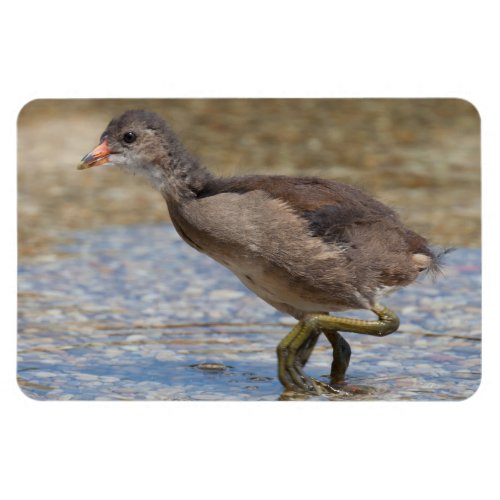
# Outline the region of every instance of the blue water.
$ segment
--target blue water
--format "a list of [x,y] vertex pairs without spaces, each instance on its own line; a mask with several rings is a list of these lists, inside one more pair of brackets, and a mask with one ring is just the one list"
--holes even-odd
[[[228,271],[183,243],[170,225],[140,225],[66,234],[74,243],[63,246],[50,262],[22,263],[19,268],[18,378],[24,394],[37,399],[165,399],[184,400],[207,399],[265,400],[288,399],[276,377],[276,345],[292,326],[293,321],[274,310],[251,293]],[[353,351],[347,381],[350,386],[368,388],[348,394],[318,397],[327,400],[350,399],[429,400],[463,399],[474,393],[480,383],[481,363],[481,297],[480,250],[459,249],[448,255],[444,274],[434,282],[428,278],[389,297],[386,304],[398,313],[401,319],[400,331],[382,339],[346,334]],[[305,371],[327,382],[332,353],[328,342],[320,340]],[[219,369],[207,368],[205,363],[216,363]]]

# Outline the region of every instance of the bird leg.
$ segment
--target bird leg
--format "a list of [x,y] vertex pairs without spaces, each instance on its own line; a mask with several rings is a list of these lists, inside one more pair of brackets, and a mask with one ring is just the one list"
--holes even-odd
[[395,332],[399,326],[399,319],[397,315],[389,309],[381,305],[375,305],[371,310],[378,316],[379,320],[364,320],[332,316],[323,314],[310,314],[306,316],[307,320],[325,330],[344,331],[370,335],[380,337],[388,335]]
[[319,330],[328,332],[327,336],[336,352],[332,366],[332,378],[343,376],[348,366],[350,355],[350,347],[337,331],[345,331],[382,337],[395,332],[399,326],[399,319],[395,313],[382,305],[375,305],[371,310],[378,316],[378,320],[365,320],[346,318],[314,313],[305,315],[291,331],[279,344],[277,348],[278,364],[278,378],[287,389],[296,389],[319,393],[321,388],[326,385],[312,379],[303,372],[302,368],[309,357],[316,342]]
[[319,335],[319,330],[311,322],[301,319],[298,323],[282,341],[278,345],[277,349],[278,363],[278,377],[282,384],[288,389],[295,389],[303,390],[307,392],[318,392],[312,379],[305,374],[302,369],[310,355],[313,349]]
[[308,361],[313,350],[316,345],[318,339],[321,332],[321,330],[317,329],[311,335],[299,350],[297,354],[300,363],[303,368]]
[[345,374],[349,365],[351,354],[351,349],[347,341],[342,337],[338,331],[325,329],[324,328],[323,332],[332,346],[333,350],[333,360],[330,373],[331,381],[335,383],[341,382],[345,379]]

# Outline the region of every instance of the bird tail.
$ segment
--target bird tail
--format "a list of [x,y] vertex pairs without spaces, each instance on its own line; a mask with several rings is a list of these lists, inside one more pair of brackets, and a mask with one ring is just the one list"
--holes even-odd
[[450,253],[457,249],[453,247],[446,248],[432,247],[430,254],[431,260],[429,266],[424,270],[425,274],[429,274],[435,279],[443,274],[443,269],[446,265],[445,256]]

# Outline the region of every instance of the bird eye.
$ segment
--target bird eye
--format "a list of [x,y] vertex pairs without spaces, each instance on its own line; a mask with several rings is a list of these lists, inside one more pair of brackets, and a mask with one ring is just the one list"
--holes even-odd
[[135,133],[128,131],[130,132],[126,132],[123,136],[123,140],[127,143],[130,144],[134,142],[135,141],[137,137]]

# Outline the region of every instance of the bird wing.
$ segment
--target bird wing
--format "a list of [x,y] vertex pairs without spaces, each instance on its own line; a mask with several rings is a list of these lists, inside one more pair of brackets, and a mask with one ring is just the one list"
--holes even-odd
[[279,199],[285,202],[300,216],[307,220],[312,235],[322,238],[326,243],[341,242],[346,243],[349,236],[356,227],[367,225],[373,226],[383,224],[386,229],[404,229],[403,234],[407,237],[409,246],[416,252],[422,251],[426,245],[425,239],[404,228],[397,214],[391,209],[360,190],[356,188],[340,182],[313,177],[301,177],[297,178],[285,176],[252,175],[218,180],[215,190],[200,194],[202,197],[225,192],[237,193],[241,194],[253,191],[264,191],[273,198]]
[[309,231],[312,236],[320,238],[323,242],[342,247],[348,260],[355,262],[360,273],[376,268],[385,285],[392,285],[407,279],[400,275],[402,269],[404,275],[414,270],[414,264],[408,261],[413,255],[426,256],[427,268],[437,262],[437,257],[429,247],[426,239],[405,227],[395,212],[390,208],[358,189],[340,182],[313,177],[300,177],[252,175],[218,180],[214,186],[201,193],[201,197],[224,193],[233,193],[244,194],[256,191],[264,192],[272,198],[285,202],[296,214],[307,221]]

